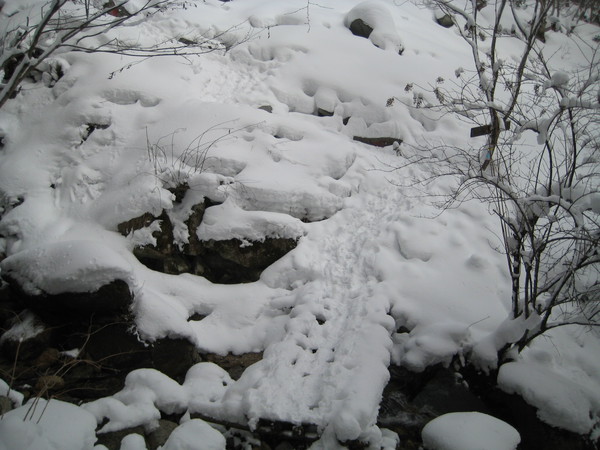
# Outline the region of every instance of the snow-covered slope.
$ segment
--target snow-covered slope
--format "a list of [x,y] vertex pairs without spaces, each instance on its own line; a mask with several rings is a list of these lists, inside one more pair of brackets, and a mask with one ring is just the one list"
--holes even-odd
[[[436,25],[432,10],[409,2],[369,1],[333,0],[324,4],[302,1],[237,0],[229,3],[207,0],[128,23],[110,32],[113,36],[150,43],[219,35],[226,44],[243,41],[226,52],[221,50],[196,56],[137,59],[112,54],[64,52],[56,55],[69,70],[53,87],[30,83],[0,111],[0,127],[6,138],[0,154],[0,189],[6,210],[0,223],[5,259],[0,267],[31,293],[88,292],[116,279],[126,280],[135,296],[133,310],[139,336],[150,341],[167,336],[187,338],[207,353],[265,352],[236,382],[217,368],[199,365],[183,386],[143,371],[127,380],[131,395],[99,400],[85,407],[100,419],[106,415],[117,429],[127,404],[131,415],[125,426],[147,423],[157,417],[132,411],[150,411],[162,392],[181,406],[218,419],[255,426],[260,418],[318,426],[322,448],[332,448],[333,442],[360,439],[379,446],[390,442],[375,423],[391,362],[417,371],[466,353],[507,318],[510,296],[505,258],[498,251],[497,224],[485,205],[471,202],[439,215],[430,196],[411,185],[428,168],[414,165],[399,171],[407,146],[378,148],[352,140],[354,136],[396,138],[407,144],[442,143],[479,149],[484,138],[469,139],[469,124],[413,107],[413,92],[405,91],[405,85],[434,83],[437,78],[452,79],[457,68],[470,65],[470,51],[453,30]],[[270,236],[300,238],[297,247],[266,270],[258,281],[241,285],[218,285],[194,275],[165,275],[146,268],[132,254],[133,245],[151,241],[151,230],[125,238],[116,232],[118,224],[142,214],[173,210],[174,199],[168,188],[184,182],[192,186],[189,195],[224,203],[208,209],[198,238],[258,241]],[[600,345],[593,334],[567,328],[553,332],[503,371],[502,384],[542,410],[551,424],[587,434],[598,425],[600,410]],[[548,372],[552,390],[562,390],[565,399],[575,392],[589,401],[556,405],[530,381]],[[346,26],[362,10],[369,10],[376,33],[371,40],[354,36]],[[552,37],[566,64],[573,63],[566,38]],[[210,401],[193,395],[203,390],[213,393]],[[188,320],[195,312],[207,316],[200,321]],[[431,188],[448,192],[442,183]],[[583,420],[572,424],[573,412]],[[333,114],[320,117],[319,109]]]

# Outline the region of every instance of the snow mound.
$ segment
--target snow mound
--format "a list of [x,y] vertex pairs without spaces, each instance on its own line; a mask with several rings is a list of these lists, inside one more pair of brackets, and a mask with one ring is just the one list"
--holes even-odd
[[206,414],[214,414],[219,412],[222,398],[228,386],[234,383],[225,371],[212,363],[198,363],[188,370],[184,383],[181,385],[169,377],[153,369],[138,369],[131,372],[127,375],[124,388],[112,396],[99,399],[83,405],[83,409],[92,414],[99,425],[107,418],[107,423],[100,429],[101,433],[114,431],[141,425],[150,428],[158,427],[158,421],[161,417],[161,411],[169,414],[188,411]]
[[507,393],[516,393],[523,397],[527,402],[538,409],[538,417],[550,425],[566,429],[577,433],[586,434],[600,424],[600,394],[539,364],[520,361],[505,364],[500,367],[498,378],[498,386]]
[[237,206],[232,199],[228,199],[225,203],[208,208],[205,212],[202,223],[197,232],[198,238],[202,240],[223,240],[235,238],[244,241],[262,242],[267,238],[287,238],[296,239],[304,234],[303,224],[300,220],[284,214],[272,212],[246,211]]
[[[54,295],[66,292],[93,292],[112,281],[121,280],[133,284],[132,265],[126,260],[126,250],[114,250],[101,241],[72,240],[64,242],[52,243],[20,252],[10,256],[0,263],[1,272],[18,281],[25,292],[31,295],[39,295],[43,293]],[[50,266],[54,270],[47,270]]]
[[49,401],[39,398],[30,400],[27,404],[6,413],[0,419],[0,448],[8,450],[87,450],[91,448],[96,440],[95,432],[96,421],[93,415],[72,404],[56,400]]
[[430,450],[515,450],[521,439],[516,429],[502,421],[486,414],[475,412],[462,412],[458,413],[449,413],[438,417],[427,424],[422,431],[423,442],[426,448]]

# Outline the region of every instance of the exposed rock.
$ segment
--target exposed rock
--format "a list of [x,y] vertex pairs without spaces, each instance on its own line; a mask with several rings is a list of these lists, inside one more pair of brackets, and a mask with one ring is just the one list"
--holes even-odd
[[272,113],[273,109],[271,105],[265,105],[261,106],[257,109],[263,110],[269,113]]
[[203,250],[200,261],[196,261],[196,268],[200,262],[204,276],[211,281],[219,283],[236,283],[257,281],[260,277],[262,271],[296,247],[297,243],[296,239],[266,238],[263,242],[255,242],[251,245],[247,245],[238,239],[233,239],[217,241],[211,240],[203,242]]
[[184,339],[163,339],[151,344],[144,343],[136,336],[130,325],[126,322],[104,325],[90,335],[86,347],[86,351],[92,361],[97,361],[106,369],[118,370],[125,367],[128,371],[145,367],[154,368],[174,379],[181,381],[190,367],[201,360],[196,348],[193,344]]
[[141,342],[133,333],[131,329],[131,325],[126,321],[109,323],[94,330],[90,335],[85,348],[86,353],[90,360],[98,362],[105,370],[118,370],[122,368],[129,370],[146,366],[149,359],[150,347]]
[[403,142],[401,138],[383,137],[367,137],[353,136],[353,140],[370,145],[380,147],[385,147],[396,144],[394,143],[400,144]]
[[[206,208],[215,204],[206,198],[203,202],[191,206],[189,217],[185,222],[188,230],[188,242],[181,250],[174,244],[173,225],[166,211],[158,217],[154,217],[148,213],[120,224],[118,228],[122,234],[127,235],[133,231],[150,225],[155,221],[160,221],[160,230],[153,233],[157,244],[134,248],[134,255],[148,268],[164,273],[173,274],[190,273],[204,277],[215,283],[240,283],[257,281],[264,269],[296,247],[297,243],[295,239],[265,238],[264,241],[247,243],[237,239],[200,241],[197,236],[197,230],[202,222]],[[184,195],[180,189],[174,191],[175,196],[181,201]]]
[[421,448],[421,430],[430,421],[441,414],[449,412],[474,411],[489,411],[481,401],[463,384],[459,374],[452,370],[438,365],[428,368],[424,371],[419,373],[412,372],[404,368],[395,366],[390,367],[390,380],[384,391],[379,413],[378,422],[380,426],[390,429],[398,434],[403,449],[414,450]]
[[13,405],[11,400],[8,397],[4,396],[0,396],[0,416],[4,415],[4,414],[13,409]]
[[156,219],[151,213],[145,213],[140,216],[133,218],[118,225],[117,228],[122,235],[127,236],[133,231],[149,226]]
[[319,431],[317,426],[312,424],[304,424],[298,425],[285,422],[275,421],[260,419],[256,425],[255,434],[259,436],[261,440],[271,447],[275,449],[282,445],[291,445],[291,448],[299,450],[307,449],[315,441],[319,438]]
[[136,427],[134,427],[121,430],[97,434],[97,440],[95,444],[96,446],[100,445],[104,445],[108,450],[119,450],[121,447],[121,441],[127,436],[131,434],[135,434],[144,435],[144,429],[141,425]]
[[460,375],[453,371],[447,368],[440,368],[421,390],[412,400],[412,405],[419,409],[428,408],[437,416],[447,413],[454,412],[465,412],[474,411],[489,414],[490,410],[485,406],[483,402],[468,389],[466,383],[462,382]]
[[18,359],[25,360],[33,360],[39,356],[43,350],[50,346],[52,338],[53,330],[47,327],[45,323],[35,314],[28,310],[24,310],[14,315],[13,319],[9,320],[7,326],[8,330],[0,337],[0,349],[4,356],[10,360]]
[[353,35],[354,35],[368,39],[372,32],[373,32],[373,28],[363,21],[363,20],[359,18],[352,21],[349,28]]
[[440,25],[446,28],[451,28],[454,24],[454,22],[452,18],[449,14],[445,14],[440,17],[436,17],[436,22]]
[[17,281],[9,277],[5,277],[21,302],[33,311],[45,321],[51,323],[64,323],[70,320],[86,320],[93,316],[110,316],[127,312],[132,304],[133,296],[127,283],[118,279],[108,283],[93,292],[69,292],[53,295],[48,294],[34,295],[29,295],[22,291]]
[[197,231],[201,224],[207,207],[212,203],[205,199],[204,203],[197,204],[192,206],[190,215],[185,223],[188,229],[188,243],[184,247],[184,252],[189,255],[194,256],[202,255],[203,246],[197,235]]
[[334,113],[330,111],[326,110],[322,108],[317,108],[317,116],[322,117],[329,117],[334,115]]
[[177,428],[178,424],[174,422],[166,420],[160,419],[159,422],[158,427],[146,435],[146,442],[149,449],[156,449],[161,446],[164,445],[168,438],[175,428]]
[[88,293],[66,293],[53,296],[49,300],[53,305],[53,309],[61,310],[63,308],[72,313],[75,312],[86,316],[95,315],[111,314],[110,315],[127,312],[131,305],[133,299],[133,295],[127,283],[122,280],[115,280],[98,289],[97,291]]
[[470,390],[481,398],[493,416],[503,420],[517,429],[521,436],[520,448],[531,450],[597,450],[599,442],[592,442],[584,436],[548,425],[540,420],[537,414],[537,409],[527,403],[518,395],[505,393],[496,386],[496,373],[485,374],[477,371],[472,366],[467,366],[460,371],[469,384]]
[[216,364],[228,372],[231,378],[235,380],[239,379],[246,368],[262,359],[263,355],[261,351],[257,353],[247,353],[239,355],[228,354],[224,356],[213,354],[203,354],[202,357],[204,361],[211,362]]

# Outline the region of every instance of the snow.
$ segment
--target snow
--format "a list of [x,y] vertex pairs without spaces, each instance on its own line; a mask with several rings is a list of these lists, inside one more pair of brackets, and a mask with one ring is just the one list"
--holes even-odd
[[[101,241],[70,240],[25,250],[3,260],[0,266],[4,274],[17,279],[25,292],[34,295],[42,293],[57,294],[64,292],[92,292],[109,283],[118,279],[130,282],[132,269],[125,258]],[[51,266],[56,269],[49,273],[44,269]]]
[[[74,435],[83,443],[92,439],[95,425],[108,418],[100,433],[138,425],[155,427],[162,411],[191,412],[254,427],[261,418],[317,425],[323,436],[314,448],[338,448],[338,441],[361,439],[375,446],[394,448],[397,436],[376,426],[379,405],[392,362],[419,372],[434,364],[449,364],[456,356],[469,357],[485,370],[497,367],[497,350],[540,319],[533,314],[530,322],[506,320],[510,306],[510,285],[504,256],[499,252],[498,225],[485,206],[471,201],[438,215],[434,196],[450,192],[442,179],[423,193],[412,182],[431,174],[431,167],[415,164],[396,172],[418,145],[441,144],[478,151],[484,140],[469,138],[469,124],[424,108],[415,108],[407,84],[425,85],[440,77],[451,81],[471,67],[471,53],[454,28],[444,29],[432,20],[432,11],[410,2],[333,0],[325,6],[303,0],[204,1],[185,9],[168,9],[85,41],[94,46],[115,39],[158,46],[174,38],[211,39],[219,50],[201,55],[139,59],[110,54],[61,51],[56,57],[66,74],[53,87],[27,82],[18,97],[0,110],[0,129],[6,138],[0,153],[0,252],[8,256],[0,264],[1,273],[18,281],[28,294],[90,293],[115,280],[125,280],[135,297],[132,309],[139,337],[150,342],[168,336],[188,339],[202,351],[216,354],[263,352],[263,357],[234,382],[222,368],[205,362],[192,367],[181,384],[149,368],[131,371],[121,392],[76,408],[82,422],[73,422]],[[501,388],[520,394],[538,409],[541,420],[583,434],[597,427],[600,379],[597,336],[556,332],[552,347],[536,340],[519,361],[499,367]],[[208,208],[196,236],[202,240],[239,239],[245,245],[271,238],[297,239],[298,247],[265,270],[258,281],[242,285],[218,285],[196,275],[162,275],[145,267],[132,255],[133,246],[153,243],[157,224],[123,237],[116,232],[117,224],[143,214],[168,212],[179,248],[189,241],[186,222],[194,206],[207,198],[219,204]],[[514,434],[496,422],[473,413],[439,420],[440,432],[431,424],[427,439],[460,438],[451,420],[500,432],[499,448],[514,448]],[[196,418],[181,424],[164,448],[189,448],[199,433],[213,449],[225,446],[222,434]],[[548,87],[564,88],[570,81],[566,71],[580,63],[565,35],[551,36],[548,46],[560,53]],[[15,438],[42,447],[57,437],[40,424],[18,422],[11,415],[0,422]],[[376,148],[354,141],[353,136],[402,138],[400,148]],[[347,26],[358,17],[375,29],[368,40],[352,36]],[[520,52],[519,44],[508,38],[498,50],[506,62]],[[179,205],[168,189],[185,182],[190,188]],[[71,421],[73,411],[53,399],[62,419]],[[2,11],[25,10],[25,3],[12,0]],[[577,30],[590,38],[598,30],[582,23]],[[127,437],[122,446],[140,447],[139,437]],[[597,211],[598,196],[585,200]],[[334,115],[317,117],[319,108]],[[197,312],[203,320],[187,320]]]
[[9,398],[14,406],[21,406],[23,401],[23,394],[12,389],[4,380],[0,379],[0,394]]
[[506,392],[519,394],[530,404],[538,409],[538,416],[546,423],[578,433],[587,434],[600,425],[600,396],[597,391],[585,384],[576,382],[565,376],[548,369],[548,364],[541,364],[537,362],[528,362],[518,361],[501,365],[498,377],[498,385]]
[[170,414],[188,411],[206,414],[217,414],[222,407],[221,401],[227,389],[234,382],[224,370],[212,363],[198,363],[188,370],[184,383],[181,385],[167,376],[153,369],[140,369],[133,371],[127,375],[124,388],[113,396],[99,399],[83,405],[82,408],[91,413],[99,425],[107,418],[108,422],[98,431],[103,433],[141,425],[149,429],[156,428],[161,417],[160,410]]
[[515,450],[521,439],[517,430],[505,422],[486,414],[475,412],[463,412],[459,413],[449,413],[438,417],[427,424],[422,431],[423,442],[426,448],[430,450]]
[[18,450],[26,448],[33,450],[86,450],[93,447],[96,437],[95,433],[96,421],[91,414],[72,404],[57,400],[47,400],[35,397],[24,405],[5,413],[0,421],[0,448],[8,450]]

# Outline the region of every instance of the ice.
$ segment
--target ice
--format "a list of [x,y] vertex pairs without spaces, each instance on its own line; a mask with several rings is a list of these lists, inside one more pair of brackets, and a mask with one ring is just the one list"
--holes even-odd
[[34,337],[44,331],[45,327],[41,325],[32,312],[27,310],[14,319],[14,325],[5,332],[4,332],[0,338],[0,344],[4,343],[7,340],[17,342],[21,342]]
[[7,384],[4,380],[0,379],[0,394],[9,398],[13,404],[13,406],[21,406],[24,398],[23,394],[12,389],[9,384]]

